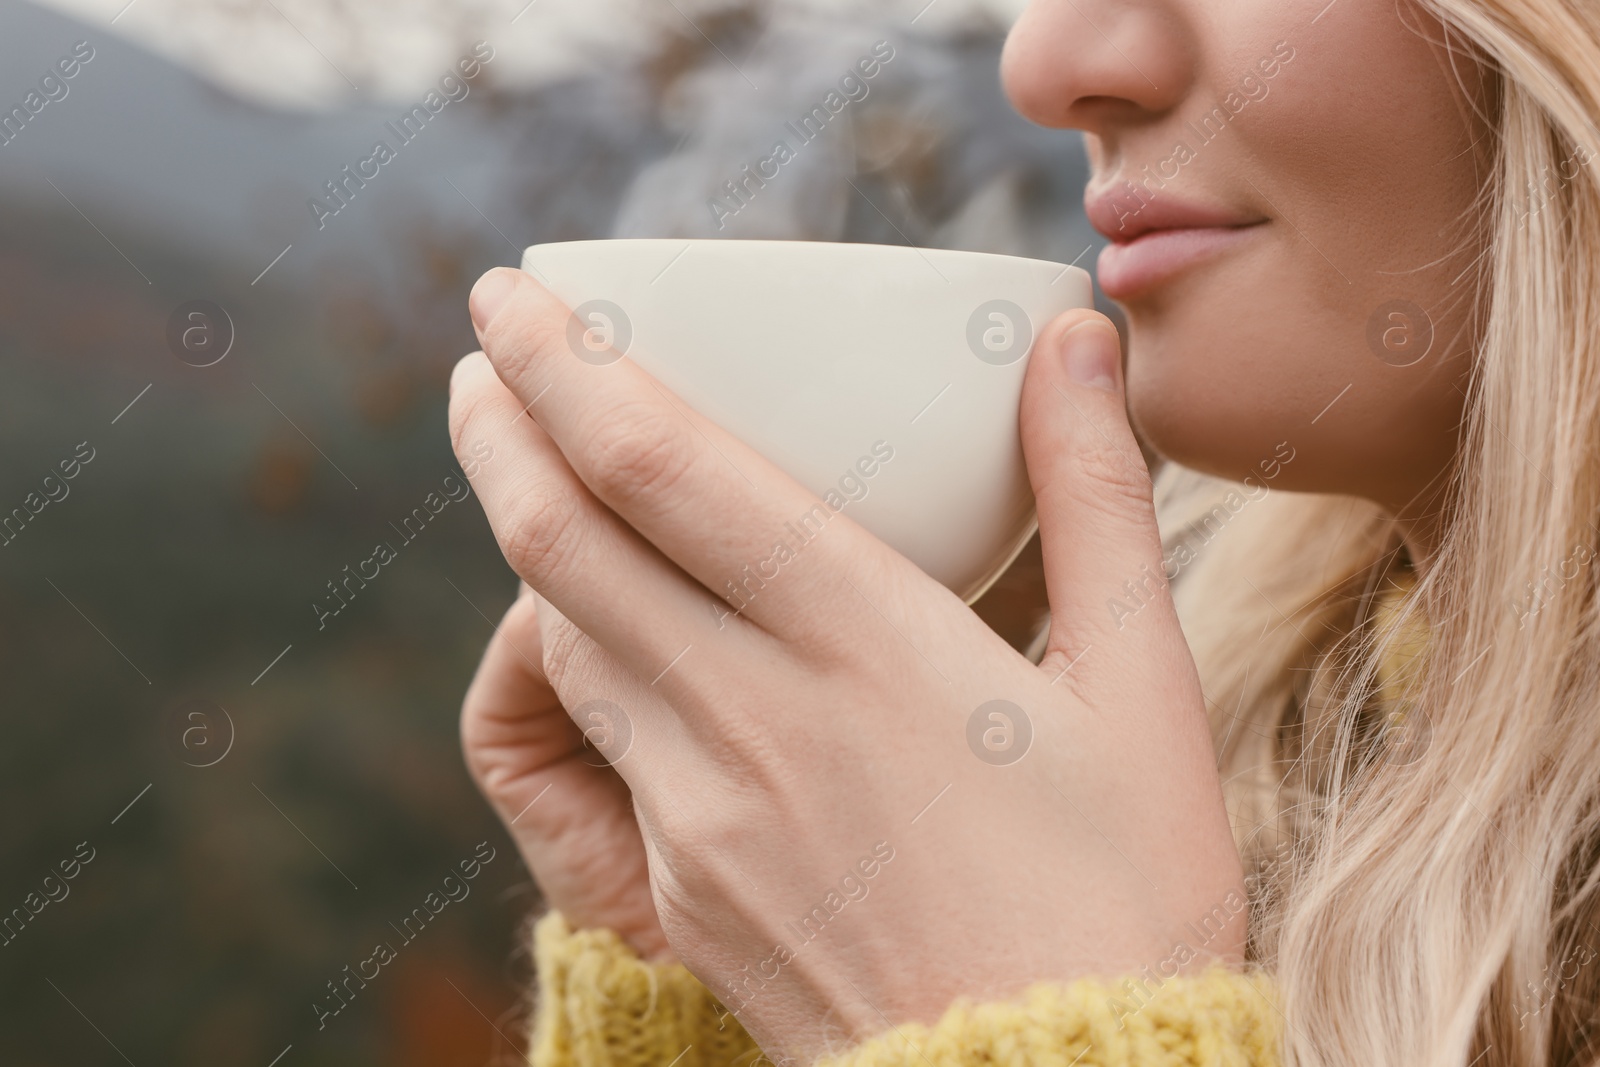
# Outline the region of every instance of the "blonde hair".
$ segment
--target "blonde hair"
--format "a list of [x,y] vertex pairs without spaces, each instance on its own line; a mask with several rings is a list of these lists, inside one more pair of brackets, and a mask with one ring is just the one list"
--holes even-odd
[[[1172,588],[1211,708],[1223,784],[1253,892],[1251,952],[1279,978],[1288,1064],[1528,1065],[1600,1063],[1589,1027],[1600,1024],[1600,621],[1592,567],[1600,508],[1600,182],[1589,160],[1600,148],[1600,7],[1591,0],[1425,0],[1424,6],[1493,76],[1493,170],[1484,187],[1473,237],[1485,256],[1471,280],[1476,340],[1460,457],[1451,475],[1439,547],[1389,620],[1372,618],[1373,595],[1401,563],[1397,528],[1375,505],[1351,499],[1271,492],[1216,521],[1220,482],[1171,468],[1159,478],[1158,501],[1169,544],[1207,532]],[[1429,647],[1408,686],[1405,758],[1397,758],[1373,695],[1385,656],[1423,619]]]

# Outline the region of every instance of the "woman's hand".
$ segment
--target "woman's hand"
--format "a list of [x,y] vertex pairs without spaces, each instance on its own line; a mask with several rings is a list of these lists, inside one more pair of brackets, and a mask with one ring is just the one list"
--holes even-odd
[[[1144,972],[1144,987],[1213,958],[1240,959],[1246,922],[1241,872],[1224,811],[1199,684],[1164,585],[1147,475],[1124,413],[1115,329],[1093,312],[1070,312],[1041,333],[1028,373],[1021,415],[1029,472],[1038,501],[1052,628],[1048,655],[1035,667],[1003,642],[949,591],[666,391],[628,359],[597,367],[567,350],[568,310],[527,274],[497,269],[475,287],[471,308],[485,352],[464,358],[452,376],[451,431],[456,444],[488,439],[498,455],[473,480],[508,562],[537,592],[544,668],[566,708],[604,707],[614,721],[608,756],[632,793],[659,922],[674,952],[729,1005],[771,1058],[807,1059],[909,1020],[933,1021],[957,997],[1004,998],[1037,981]],[[752,568],[807,514],[823,526],[770,579],[749,583]],[[745,589],[737,603],[720,595],[733,581]]]
[[659,961],[672,958],[651,897],[644,846],[625,783],[595,750],[608,742],[604,717],[577,725],[562,706],[539,665],[543,655],[537,612],[537,595],[525,585],[493,637],[464,700],[461,723],[463,748],[470,773],[506,825],[548,902],[578,927],[612,929],[645,957]]

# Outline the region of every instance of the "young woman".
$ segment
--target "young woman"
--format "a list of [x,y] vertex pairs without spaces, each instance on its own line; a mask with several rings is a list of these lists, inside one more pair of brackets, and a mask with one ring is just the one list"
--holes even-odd
[[[1040,332],[1021,407],[1025,453],[1037,497],[1051,619],[1031,657],[1007,647],[955,598],[859,528],[838,526],[734,618],[714,590],[810,497],[734,439],[670,401],[629,361],[596,369],[564,352],[564,309],[530,278],[501,269],[479,281],[470,306],[484,349],[456,368],[450,421],[459,454],[488,441],[498,457],[473,478],[509,562],[529,585],[492,642],[463,710],[467,758],[556,911],[539,925],[538,1064],[714,1067],[763,1052],[777,1062],[1140,1064],[1589,1064],[1600,993],[1600,628],[1593,569],[1600,495],[1600,6],[1578,0],[1035,0],[1014,28],[1002,71],[1013,101],[1035,122],[1085,131],[1094,168],[1087,210],[1110,241],[1097,275],[1129,319],[1126,372],[1109,322],[1075,311]],[[1023,708],[1034,735],[1026,756],[1003,768],[975,759],[964,738],[974,708],[999,697]],[[621,707],[632,736],[605,767],[583,759],[585,714]],[[1169,463],[1154,501],[1133,429]]]

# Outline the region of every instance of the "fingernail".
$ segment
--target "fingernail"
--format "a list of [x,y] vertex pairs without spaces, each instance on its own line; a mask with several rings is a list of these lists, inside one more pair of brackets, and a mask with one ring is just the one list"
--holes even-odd
[[1068,378],[1078,384],[1114,392],[1120,388],[1121,372],[1120,344],[1115,330],[1101,323],[1084,323],[1069,330],[1061,339],[1061,355]]
[[496,268],[483,275],[474,286],[469,299],[469,308],[472,320],[477,329],[481,331],[485,329],[510,297],[517,285],[516,273],[508,268]]

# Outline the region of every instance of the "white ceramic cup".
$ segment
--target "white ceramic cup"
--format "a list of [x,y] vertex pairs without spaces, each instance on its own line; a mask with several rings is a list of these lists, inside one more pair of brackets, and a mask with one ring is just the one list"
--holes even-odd
[[1020,443],[1018,411],[1024,373],[1033,343],[1049,320],[1069,309],[1093,306],[1088,273],[1057,263],[998,255],[900,246],[778,241],[629,239],[544,244],[527,249],[521,265],[575,310],[567,338],[576,357],[603,364],[625,355],[711,419],[971,604],[1004,572],[1038,526]]

